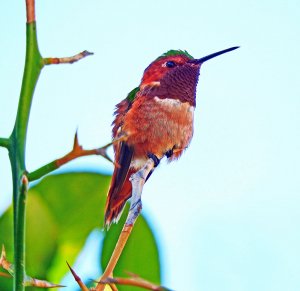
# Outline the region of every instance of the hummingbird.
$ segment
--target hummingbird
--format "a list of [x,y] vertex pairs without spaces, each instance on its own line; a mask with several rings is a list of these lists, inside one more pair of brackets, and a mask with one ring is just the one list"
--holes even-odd
[[[115,165],[105,207],[105,224],[108,228],[112,222],[117,222],[127,201],[131,196],[132,186],[130,180],[131,175],[141,169],[149,158],[153,159],[155,168],[164,156],[171,162],[179,158],[190,143],[193,135],[193,127],[194,111],[196,104],[196,89],[202,64],[207,61],[222,54],[235,50],[240,47],[232,47],[197,59],[193,58],[186,50],[170,50],[156,59],[145,69],[139,86],[132,90],[123,101],[116,105],[115,118],[112,124],[112,135],[114,143]],[[152,175],[151,171],[145,181]]]

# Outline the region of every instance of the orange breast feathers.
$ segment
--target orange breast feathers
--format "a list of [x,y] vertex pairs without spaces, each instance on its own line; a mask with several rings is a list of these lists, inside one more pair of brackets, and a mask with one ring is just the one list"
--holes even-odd
[[193,134],[193,123],[194,107],[187,102],[182,102],[177,99],[169,99],[167,98],[161,99],[157,97],[151,98],[144,96],[138,96],[131,108],[127,113],[124,119],[122,130],[129,137],[126,141],[127,144],[134,147],[134,155],[133,159],[146,159],[149,153],[155,154],[158,158],[162,158],[168,150],[174,150],[174,154],[171,159],[177,158],[181,155],[183,150],[186,149],[190,142]]

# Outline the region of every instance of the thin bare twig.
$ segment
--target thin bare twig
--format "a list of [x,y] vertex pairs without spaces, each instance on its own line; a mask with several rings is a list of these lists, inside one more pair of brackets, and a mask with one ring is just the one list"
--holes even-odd
[[75,55],[70,57],[52,58],[43,58],[43,62],[45,65],[58,64],[73,64],[73,63],[78,61],[88,56],[93,55],[93,53],[86,50]]

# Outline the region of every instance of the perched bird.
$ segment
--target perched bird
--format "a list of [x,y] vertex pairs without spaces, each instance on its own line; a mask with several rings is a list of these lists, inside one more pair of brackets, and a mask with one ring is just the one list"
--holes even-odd
[[107,199],[105,213],[105,225],[108,226],[119,219],[126,201],[131,197],[132,186],[129,179],[131,175],[141,169],[148,159],[152,158],[156,167],[165,155],[169,161],[178,159],[189,144],[193,135],[193,127],[194,111],[196,104],[196,88],[201,66],[205,61],[238,48],[233,47],[212,54],[199,59],[194,59],[187,51],[171,50],[154,60],[145,70],[140,85],[131,91],[125,99],[116,106],[115,116],[112,132],[114,142],[115,166]]

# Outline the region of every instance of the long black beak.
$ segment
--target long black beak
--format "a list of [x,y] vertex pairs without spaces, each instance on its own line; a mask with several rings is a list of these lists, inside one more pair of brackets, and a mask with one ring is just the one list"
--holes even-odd
[[223,54],[234,50],[240,47],[238,46],[234,46],[236,47],[233,47],[217,52],[214,53],[206,56],[199,59],[196,59],[192,61],[193,63],[197,64],[201,64],[213,58]]

